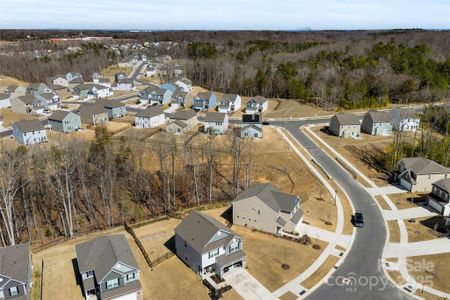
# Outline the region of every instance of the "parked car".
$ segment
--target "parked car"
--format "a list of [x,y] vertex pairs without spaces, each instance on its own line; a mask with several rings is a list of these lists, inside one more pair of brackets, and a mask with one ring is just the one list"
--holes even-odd
[[364,227],[364,218],[362,213],[360,212],[356,212],[352,218],[353,224],[356,227]]

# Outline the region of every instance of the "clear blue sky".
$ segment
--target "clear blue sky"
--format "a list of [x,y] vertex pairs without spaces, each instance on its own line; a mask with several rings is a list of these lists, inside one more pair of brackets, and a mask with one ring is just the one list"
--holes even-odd
[[291,30],[307,28],[316,29],[374,29],[405,28],[450,29],[450,0],[303,0],[160,0],[0,0],[0,28],[47,28],[70,29],[139,29],[158,30],[177,29],[233,30],[242,29],[257,30],[261,29],[280,30]]

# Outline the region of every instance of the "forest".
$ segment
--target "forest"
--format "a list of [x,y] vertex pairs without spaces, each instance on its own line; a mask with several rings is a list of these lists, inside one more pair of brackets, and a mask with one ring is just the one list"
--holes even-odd
[[227,136],[226,145],[218,145],[213,137],[193,143],[194,136],[189,136],[181,143],[172,136],[163,132],[158,139],[146,142],[131,138],[115,138],[103,127],[97,127],[93,141],[74,139],[53,142],[28,148],[9,144],[4,141],[0,141],[0,212],[1,216],[0,229],[1,246],[10,245],[29,241],[35,245],[43,245],[92,231],[140,221],[163,214],[168,215],[180,209],[232,199],[250,184],[252,175],[250,150],[252,141],[238,138],[233,135]]

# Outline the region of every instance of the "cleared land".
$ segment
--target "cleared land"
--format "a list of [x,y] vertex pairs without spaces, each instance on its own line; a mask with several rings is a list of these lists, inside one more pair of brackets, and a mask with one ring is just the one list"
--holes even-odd
[[331,271],[339,260],[339,258],[335,256],[331,255],[330,255],[320,267],[307,279],[301,283],[301,285],[308,289],[309,289],[313,288],[318,282]]
[[[428,218],[420,218],[412,220],[404,220],[408,234],[408,242],[415,242],[431,240],[436,239],[442,237],[440,232],[445,232],[445,220],[441,217],[431,217],[433,218],[426,217]],[[437,232],[433,229],[436,225]]]
[[112,65],[102,70],[102,75],[105,77],[114,78],[115,73],[121,72],[125,72],[127,76],[130,75],[133,69],[134,68],[120,67],[117,65]]
[[400,229],[398,224],[397,221],[388,221],[389,233],[389,242],[394,243],[399,243],[400,241]]
[[450,281],[448,277],[450,270],[450,253],[444,253],[442,254],[420,256],[408,258],[407,266],[410,275],[414,277],[418,283],[422,283],[426,285],[450,294]]
[[388,196],[396,206],[399,209],[404,209],[417,207],[419,205],[410,200],[414,199],[416,200],[425,199],[423,198],[427,196],[414,193],[402,193],[400,194],[396,194],[388,195]]

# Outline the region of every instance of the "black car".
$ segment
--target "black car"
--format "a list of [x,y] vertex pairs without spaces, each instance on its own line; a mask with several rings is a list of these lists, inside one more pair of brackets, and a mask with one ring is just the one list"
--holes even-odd
[[364,221],[363,214],[360,212],[356,212],[353,217],[353,225],[356,227],[364,227]]

